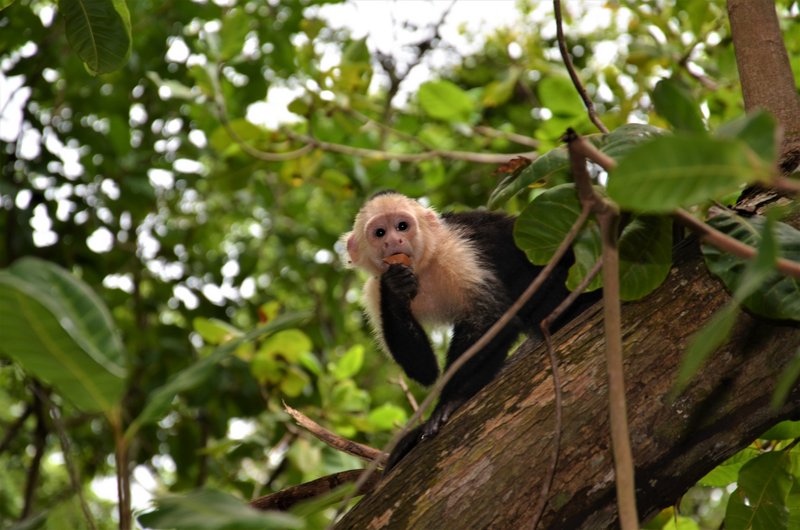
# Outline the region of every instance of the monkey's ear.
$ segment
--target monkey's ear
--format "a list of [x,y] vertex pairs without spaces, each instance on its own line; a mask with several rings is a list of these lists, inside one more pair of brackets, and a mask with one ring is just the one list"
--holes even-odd
[[439,226],[441,223],[439,215],[435,211],[431,209],[425,209],[425,221],[431,226]]
[[346,258],[346,265],[350,266],[354,266],[358,262],[359,258],[358,246],[356,242],[354,233],[352,231],[346,233],[341,236],[340,240],[344,243],[346,250],[347,255]]

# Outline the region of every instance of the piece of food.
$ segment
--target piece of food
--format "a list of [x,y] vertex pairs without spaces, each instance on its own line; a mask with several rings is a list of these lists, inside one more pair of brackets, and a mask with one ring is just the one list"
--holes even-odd
[[394,264],[401,264],[407,267],[411,267],[411,261],[410,257],[402,253],[397,253],[399,254],[394,254],[383,259],[384,263],[391,265]]

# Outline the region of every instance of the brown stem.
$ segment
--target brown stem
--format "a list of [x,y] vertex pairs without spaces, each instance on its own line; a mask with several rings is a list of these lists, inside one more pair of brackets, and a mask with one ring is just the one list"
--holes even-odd
[[602,133],[610,132],[600,119],[593,104],[575,70],[575,68],[566,46],[563,30],[561,7],[561,0],[553,0],[554,10],[556,21],[557,39],[562,59],[567,69],[571,79],[575,87],[584,103],[591,121]]

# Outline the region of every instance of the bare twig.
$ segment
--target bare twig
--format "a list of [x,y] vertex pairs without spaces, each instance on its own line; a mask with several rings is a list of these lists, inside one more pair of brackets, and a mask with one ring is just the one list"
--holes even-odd
[[413,411],[415,412],[420,408],[414,396],[411,392],[406,382],[404,377],[402,375],[397,377],[396,381],[398,385],[403,391]]
[[326,151],[349,155],[376,160],[392,160],[411,163],[440,158],[487,164],[500,164],[520,156],[533,159],[537,156],[537,152],[505,153],[478,153],[465,151],[443,150],[435,149],[418,153],[399,153],[356,147],[324,141],[309,135],[298,134],[284,129],[285,134],[295,140]]
[[362,458],[369,461],[375,461],[381,464],[386,461],[387,455],[376,449],[341,437],[324,428],[300,412],[284,403],[284,408],[295,420],[301,426],[323,442],[337,450]]
[[550,492],[560,456],[562,430],[563,404],[561,383],[558,371],[558,362],[555,353],[550,332],[550,327],[584,292],[593,279],[597,276],[602,266],[602,258],[600,258],[579,285],[540,324],[540,329],[546,345],[553,379],[555,402],[555,424],[554,439],[552,444],[553,450],[553,456],[547,471],[538,503],[534,511],[534,517],[531,528],[536,529],[542,517]]
[[561,4],[560,0],[553,0],[554,10],[556,21],[557,39],[562,59],[569,73],[570,77],[586,108],[590,119],[595,126],[603,133],[608,133],[609,131],[599,118],[593,104],[577,74],[573,63],[566,46],[562,23],[562,19]]
[[[261,510],[276,510],[285,511],[297,503],[329,492],[344,484],[357,481],[364,474],[364,470],[349,470],[322,477],[312,481],[287,488],[278,492],[257,498],[250,502],[251,507]],[[361,495],[374,489],[380,479],[379,475],[374,475],[358,488],[357,494]]]
[[63,456],[72,490],[77,495],[83,514],[86,525],[89,530],[96,530],[96,525],[94,519],[85,498],[81,481],[74,463],[70,442],[61,416],[61,412],[52,401],[47,392],[41,385],[35,382],[31,387],[34,393],[48,412],[59,439]]

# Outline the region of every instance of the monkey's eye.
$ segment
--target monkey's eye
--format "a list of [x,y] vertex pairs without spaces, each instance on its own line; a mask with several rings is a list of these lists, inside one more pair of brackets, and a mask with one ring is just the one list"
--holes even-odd
[[382,238],[386,233],[385,229],[381,228],[377,228],[374,233],[375,237],[380,238]]
[[397,230],[400,231],[406,231],[409,227],[408,223],[404,221],[401,221],[397,226]]

